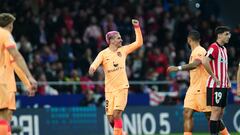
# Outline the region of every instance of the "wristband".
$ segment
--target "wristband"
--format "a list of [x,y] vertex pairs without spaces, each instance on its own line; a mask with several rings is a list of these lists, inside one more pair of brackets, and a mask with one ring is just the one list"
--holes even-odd
[[182,66],[179,66],[177,67],[180,72],[182,70]]
[[140,27],[139,23],[138,25],[134,25],[134,28],[139,28]]

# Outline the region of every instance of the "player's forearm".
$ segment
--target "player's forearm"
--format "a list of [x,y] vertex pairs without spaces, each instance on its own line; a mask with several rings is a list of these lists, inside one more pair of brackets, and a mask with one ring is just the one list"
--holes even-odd
[[27,77],[24,73],[16,64],[17,63],[13,63],[14,70],[17,75],[21,81],[22,81],[26,88],[30,88],[31,86],[30,82]]
[[139,47],[141,47],[143,44],[143,39],[141,30],[140,26],[134,26],[135,33],[136,37],[135,44]]
[[201,63],[201,61],[199,60],[194,60],[192,63],[188,64],[182,66],[182,70],[189,71],[187,70],[192,70],[198,67]]
[[100,52],[97,56],[93,62],[93,63],[89,66],[95,70],[99,67],[103,60],[102,52]]
[[208,60],[206,60],[206,57],[203,61],[203,65],[206,70],[209,74],[210,75],[213,77],[215,76],[211,68]]
[[94,71],[99,67],[100,63],[100,61],[96,59],[94,61],[90,66],[93,70],[94,68]]
[[187,64],[182,66],[182,70],[187,71],[192,70],[198,67],[196,66],[198,65],[196,65],[192,63],[191,64]]
[[95,66],[93,63],[92,65],[91,63],[90,68],[94,69],[94,72],[98,67],[99,66]]
[[23,57],[21,56],[23,55],[18,54],[20,55],[15,56],[14,58],[17,65],[26,75],[28,78],[32,77],[32,75],[28,69],[27,65]]

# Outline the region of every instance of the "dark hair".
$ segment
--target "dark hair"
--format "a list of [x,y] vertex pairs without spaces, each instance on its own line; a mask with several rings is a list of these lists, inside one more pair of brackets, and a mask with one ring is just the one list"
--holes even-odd
[[194,41],[200,41],[200,37],[201,39],[200,34],[197,30],[192,30],[188,33],[188,37],[192,39]]
[[11,23],[12,22],[14,22],[16,18],[11,14],[9,13],[1,13],[0,16],[0,27],[4,27]]
[[223,33],[227,31],[230,31],[230,28],[227,26],[218,26],[217,28],[216,26],[215,33],[217,35]]

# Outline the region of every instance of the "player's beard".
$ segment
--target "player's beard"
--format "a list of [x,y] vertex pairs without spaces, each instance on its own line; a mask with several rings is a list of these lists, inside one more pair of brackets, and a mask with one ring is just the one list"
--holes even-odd
[[225,44],[229,43],[229,40],[231,39],[226,39],[225,42]]

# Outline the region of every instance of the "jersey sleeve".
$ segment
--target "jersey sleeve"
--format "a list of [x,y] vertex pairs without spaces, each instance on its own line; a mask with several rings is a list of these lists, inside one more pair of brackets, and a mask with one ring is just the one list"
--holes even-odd
[[198,60],[196,61],[201,61],[202,62],[204,57],[206,54],[206,50],[205,49],[201,49],[201,51],[199,48],[199,52],[198,50],[194,55],[193,61]]
[[142,32],[141,31],[140,26],[135,27],[137,26],[135,26],[134,30],[135,30],[136,39],[135,42],[132,43],[128,45],[124,46],[124,49],[127,55],[131,53],[137,49],[142,46],[143,42]]
[[94,67],[92,68],[97,69],[102,62],[103,60],[103,56],[102,52],[100,52],[95,59],[91,65],[91,67]]
[[208,49],[206,56],[213,60],[214,59],[216,59],[218,55],[218,47],[217,46],[213,44],[214,45],[211,45]]
[[16,43],[13,37],[10,33],[6,32],[4,35],[4,47],[7,48],[15,48],[16,47]]

